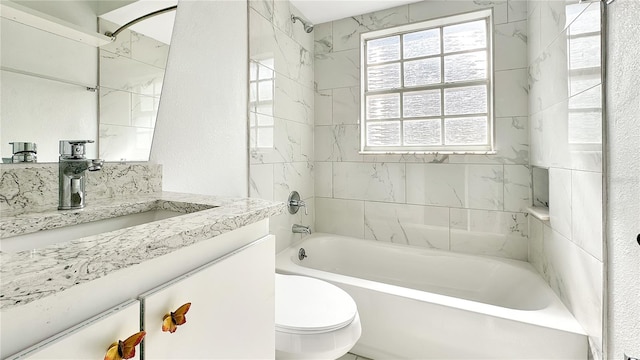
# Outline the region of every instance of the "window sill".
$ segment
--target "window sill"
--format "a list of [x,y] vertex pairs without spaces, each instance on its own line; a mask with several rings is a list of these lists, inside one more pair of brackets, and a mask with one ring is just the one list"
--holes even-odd
[[441,155],[496,155],[498,151],[493,150],[489,151],[359,151],[359,155],[434,155],[436,156]]

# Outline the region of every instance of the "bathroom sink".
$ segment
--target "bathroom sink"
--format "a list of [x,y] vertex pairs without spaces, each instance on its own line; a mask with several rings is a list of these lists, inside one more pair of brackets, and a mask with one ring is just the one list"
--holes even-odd
[[20,235],[0,239],[0,251],[7,253],[11,253],[40,248],[57,243],[81,238],[152,222],[166,219],[182,215],[186,213],[161,209],[155,209],[153,210],[121,216],[89,222],[72,225]]

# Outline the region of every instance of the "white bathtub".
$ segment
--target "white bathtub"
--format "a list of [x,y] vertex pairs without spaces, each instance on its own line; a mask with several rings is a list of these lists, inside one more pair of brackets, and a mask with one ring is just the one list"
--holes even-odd
[[[582,328],[531,265],[525,262],[488,257],[467,255],[326,234],[314,234],[278,254],[276,260],[277,272],[315,277],[337,285],[349,293],[356,301],[362,324],[362,337],[351,352],[376,359],[587,359],[587,338]],[[299,248],[304,248],[307,257],[302,260],[298,259]]]

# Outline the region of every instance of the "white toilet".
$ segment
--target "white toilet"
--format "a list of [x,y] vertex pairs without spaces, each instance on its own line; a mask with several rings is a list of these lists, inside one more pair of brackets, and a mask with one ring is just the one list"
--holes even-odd
[[355,345],[361,334],[361,327],[360,320],[355,302],[345,291],[331,284],[314,278],[292,275],[276,274],[276,286],[275,337],[276,359],[336,359],[348,352]]

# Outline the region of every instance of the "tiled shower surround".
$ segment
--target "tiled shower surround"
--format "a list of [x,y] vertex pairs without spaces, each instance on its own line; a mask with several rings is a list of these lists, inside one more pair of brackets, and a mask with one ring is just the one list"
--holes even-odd
[[[317,25],[315,31],[315,164],[316,230],[361,238],[469,253],[492,255],[527,261],[528,247],[528,223],[526,211],[530,195],[527,59],[527,6],[525,1],[425,1]],[[456,14],[493,7],[494,21],[494,42],[495,134],[497,155],[359,155],[359,99],[360,85],[359,34],[364,32]]]
[[600,2],[588,2],[580,4],[576,1],[529,1],[529,64],[530,90],[529,103],[532,165],[548,169],[549,207],[550,221],[542,221],[530,216],[530,241],[529,260],[572,312],[588,334],[592,356],[596,359],[602,358],[603,278],[603,256],[602,119],[601,46],[601,23]]
[[296,215],[284,214],[270,218],[270,232],[276,235],[277,250],[282,250],[301,238],[301,234],[292,234],[291,227],[295,223],[314,227],[313,138],[314,125],[313,58],[313,33],[306,33],[299,23],[293,24],[290,19],[291,14],[301,15],[288,1],[272,0],[249,1],[250,61],[250,107],[249,112],[250,150],[250,196],[277,201],[287,201],[290,191],[297,190],[307,204],[308,216],[302,208]]
[[[261,66],[274,70],[273,98],[253,99],[250,124],[252,133],[251,168],[251,196],[284,201],[290,190],[298,190],[315,209],[315,215],[283,215],[272,220],[271,231],[278,236],[278,251],[300,237],[290,232],[293,222],[313,226],[314,231],[347,235],[360,238],[530,261],[581,323],[589,335],[592,357],[602,358],[602,155],[600,67],[583,54],[599,58],[600,48],[584,47],[584,43],[598,44],[590,32],[600,33],[598,4],[549,0],[447,1],[425,1],[314,26],[314,48],[300,25],[290,23],[288,1],[251,1],[250,17],[251,49],[253,82],[269,81],[270,71],[253,70]],[[359,155],[360,82],[359,35],[363,32],[487,8],[493,8],[494,21],[495,155]],[[543,222],[526,214],[532,191],[530,165],[549,169],[549,182],[537,185],[549,189],[550,222]],[[259,130],[273,137],[260,139]]]

